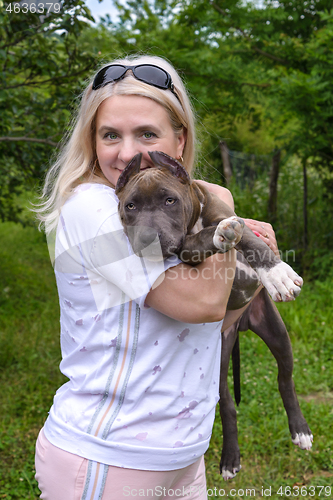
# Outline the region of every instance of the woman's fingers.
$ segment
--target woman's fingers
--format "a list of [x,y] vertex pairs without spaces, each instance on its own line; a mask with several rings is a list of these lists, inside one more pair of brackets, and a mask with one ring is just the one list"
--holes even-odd
[[270,223],[268,223],[251,219],[244,219],[245,224],[254,232],[254,234],[262,239],[276,255],[279,255],[279,252],[275,235],[275,233]]

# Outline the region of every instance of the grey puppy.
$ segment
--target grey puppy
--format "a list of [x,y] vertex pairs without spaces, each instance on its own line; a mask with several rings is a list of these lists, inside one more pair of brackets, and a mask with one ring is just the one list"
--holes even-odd
[[[292,349],[288,332],[276,307],[269,296],[276,302],[293,300],[300,292],[303,281],[288,264],[281,261],[244,223],[225,203],[190,178],[183,166],[176,160],[161,152],[154,151],[149,154],[156,168],[140,170],[141,154],[135,156],[120,175],[115,189],[119,200],[119,212],[122,223],[135,253],[139,255],[157,239],[164,259],[176,253],[183,262],[195,265],[217,252],[224,253],[234,246],[237,251],[237,262],[235,278],[226,310],[238,310],[252,301],[236,322],[222,333],[222,346],[220,388],[220,412],[223,428],[223,446],[220,464],[220,470],[224,479],[231,479],[241,469],[235,405],[228,389],[227,378],[229,363],[232,354],[236,404],[240,402],[239,357],[239,331],[251,330],[264,340],[278,363],[278,386],[287,415],[292,441],[302,449],[311,449],[313,436],[299,406],[292,377],[293,367]],[[253,298],[256,291],[261,284],[265,287]]]

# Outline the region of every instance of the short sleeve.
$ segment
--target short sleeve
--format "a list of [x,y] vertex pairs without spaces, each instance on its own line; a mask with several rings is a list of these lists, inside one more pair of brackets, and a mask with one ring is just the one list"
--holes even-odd
[[91,264],[91,269],[96,278],[91,282],[93,292],[98,309],[111,307],[133,299],[140,307],[144,307],[146,296],[155,285],[162,282],[166,270],[180,262],[176,256],[166,260],[163,259],[160,243],[158,238],[145,248],[139,256],[134,254],[128,239],[123,230],[118,228],[116,221],[111,218],[100,227],[91,247],[91,252],[88,260]]

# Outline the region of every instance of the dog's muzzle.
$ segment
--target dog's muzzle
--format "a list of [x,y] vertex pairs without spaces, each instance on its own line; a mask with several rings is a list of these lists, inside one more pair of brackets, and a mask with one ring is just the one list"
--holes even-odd
[[160,261],[164,259],[163,254],[161,246],[158,232],[154,228],[143,226],[132,226],[127,228],[126,232],[134,252],[137,255],[152,261]]

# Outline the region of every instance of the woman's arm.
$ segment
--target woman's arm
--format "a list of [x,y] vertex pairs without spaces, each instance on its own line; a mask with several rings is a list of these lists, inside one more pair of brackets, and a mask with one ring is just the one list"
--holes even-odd
[[162,313],[179,321],[190,323],[212,322],[219,321],[224,318],[226,308],[234,278],[236,262],[236,251],[233,249],[224,254],[216,254],[194,267],[182,263],[166,271],[163,281],[149,292],[146,299],[146,304]]
[[204,187],[210,192],[214,194],[220,198],[223,201],[233,210],[234,210],[234,201],[231,193],[227,188],[201,180],[196,180],[196,183],[203,186]]

